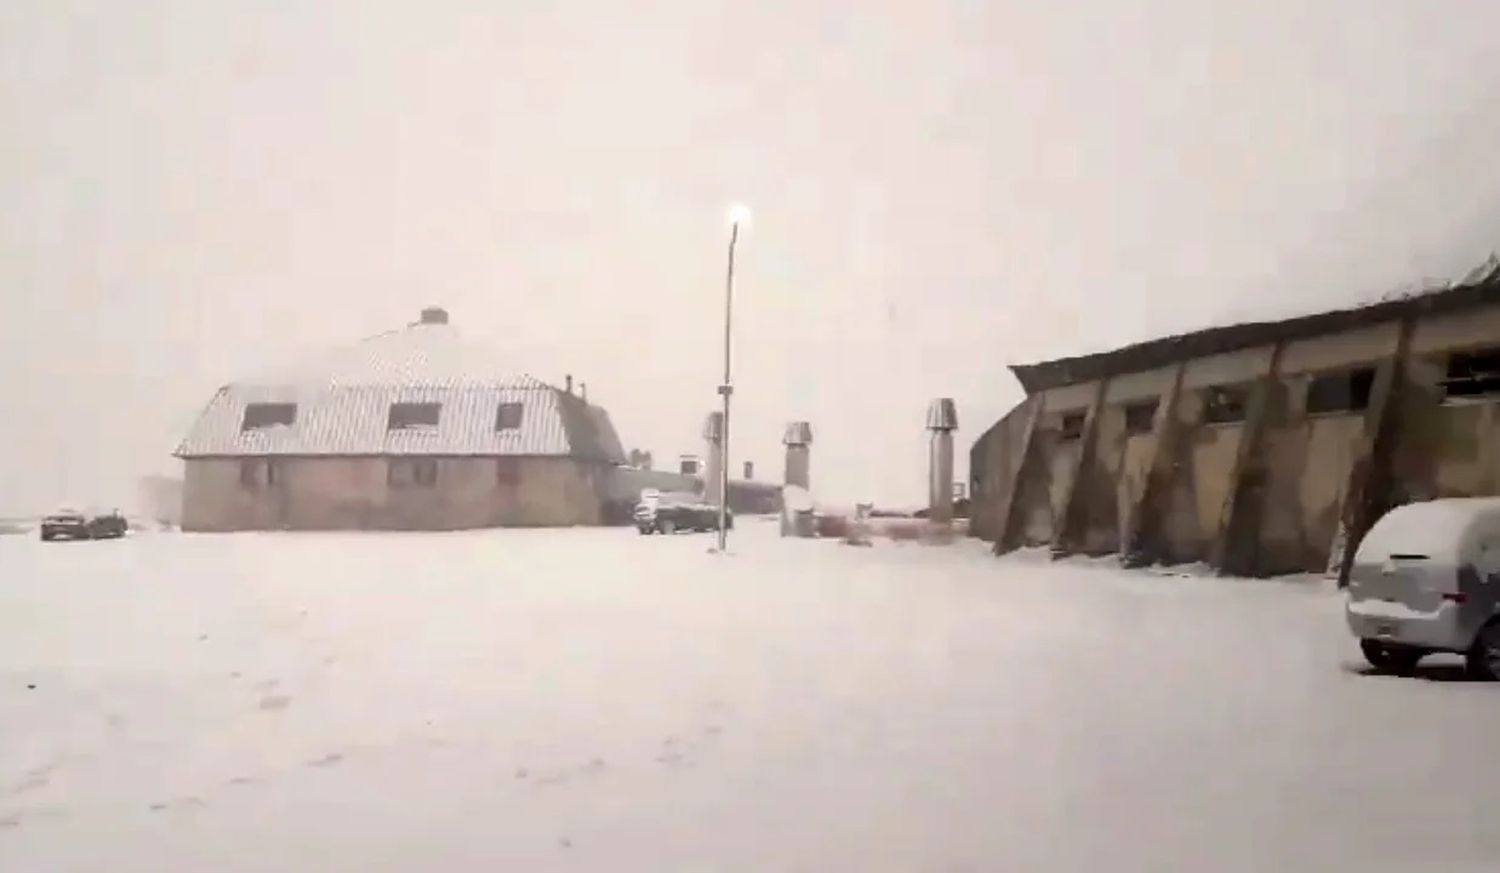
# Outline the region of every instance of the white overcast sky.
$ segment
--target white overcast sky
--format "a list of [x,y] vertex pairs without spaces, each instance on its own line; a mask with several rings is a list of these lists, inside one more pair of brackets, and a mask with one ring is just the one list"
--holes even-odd
[[650,448],[664,461],[694,449],[718,379],[725,205],[739,198],[755,208],[755,225],[743,244],[737,318],[735,453],[779,474],[781,429],[789,418],[814,422],[813,486],[827,498],[920,502],[925,474],[924,405],[935,395],[957,398],[960,453],[1020,396],[1005,364],[1101,349],[1171,331],[1347,304],[1425,277],[1458,275],[1500,243],[1500,75],[1494,62],[1500,5],[1489,0],[1155,0],[1151,2],[589,2],[272,2],[7,0],[0,16],[0,511],[33,511],[63,500],[131,503],[139,474],[175,471],[172,447],[217,385],[410,321],[425,303],[444,304],[467,336],[493,342],[549,382],[573,372],[610,411],[626,446]]

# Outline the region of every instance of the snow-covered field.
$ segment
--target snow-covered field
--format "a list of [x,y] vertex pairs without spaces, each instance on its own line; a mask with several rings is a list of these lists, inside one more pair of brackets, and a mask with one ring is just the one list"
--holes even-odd
[[706,554],[709,536],[643,537],[624,529],[392,535],[142,535],[118,542],[44,545],[29,537],[0,537],[0,871],[960,870],[985,871],[1495,870],[1500,864],[1499,686],[1459,682],[1454,666],[1406,680],[1362,675],[1335,596],[1325,585],[1161,577],[1023,557],[995,560],[972,541],[949,547],[885,544],[869,549],[775,538],[773,525],[744,523],[727,560]]

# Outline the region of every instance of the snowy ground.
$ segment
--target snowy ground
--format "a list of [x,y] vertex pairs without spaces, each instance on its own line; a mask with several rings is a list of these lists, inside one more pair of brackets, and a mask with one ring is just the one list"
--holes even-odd
[[707,555],[708,536],[641,537],[628,530],[513,531],[440,535],[142,535],[119,542],[44,545],[29,537],[0,537],[0,871],[951,870],[1494,870],[1500,856],[1499,686],[1460,682],[1453,666],[1406,680],[1362,675],[1333,594],[1323,585],[1168,578],[1022,557],[996,561],[971,542],[949,547],[886,544],[869,549],[775,538],[771,525],[744,523],[728,560]]

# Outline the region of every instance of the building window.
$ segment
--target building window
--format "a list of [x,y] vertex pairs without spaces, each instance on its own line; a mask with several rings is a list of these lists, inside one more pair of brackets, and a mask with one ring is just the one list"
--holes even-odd
[[388,485],[399,488],[414,487],[432,488],[436,485],[438,477],[438,464],[435,458],[399,458],[390,460],[388,467]]
[[1080,411],[1065,413],[1061,415],[1059,439],[1063,441],[1070,441],[1082,439],[1085,421],[1085,413]]
[[392,403],[389,409],[388,422],[388,430],[431,429],[438,426],[441,409],[441,403]]
[[499,431],[519,429],[522,424],[524,405],[520,403],[507,402],[498,404],[495,429]]
[[1442,384],[1445,398],[1472,398],[1500,396],[1500,348],[1490,348],[1467,352],[1455,352],[1449,356],[1446,377]]
[[1136,402],[1125,405],[1124,412],[1126,432],[1130,434],[1150,434],[1154,428],[1154,420],[1159,404],[1159,400],[1154,400]]
[[241,486],[248,489],[258,489],[264,487],[272,487],[279,484],[282,477],[277,463],[270,460],[258,458],[247,458],[241,460],[240,465],[239,478]]
[[515,457],[501,457],[496,459],[497,469],[497,483],[503,485],[514,485],[520,482],[520,459]]
[[242,432],[267,428],[275,426],[290,426],[296,421],[297,403],[251,403],[246,405],[241,426]]
[[1306,402],[1307,414],[1351,412],[1360,411],[1368,407],[1374,376],[1373,368],[1362,368],[1356,370],[1317,376],[1309,383]]
[[1203,422],[1210,424],[1240,423],[1245,419],[1248,400],[1248,389],[1243,386],[1216,386],[1205,389],[1203,393]]

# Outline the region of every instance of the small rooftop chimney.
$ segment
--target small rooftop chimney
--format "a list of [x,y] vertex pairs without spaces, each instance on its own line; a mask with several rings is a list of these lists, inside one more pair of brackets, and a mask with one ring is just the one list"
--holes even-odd
[[573,376],[570,374],[565,374],[565,390],[570,396],[573,392]]
[[754,476],[754,465],[752,461],[744,461],[743,463],[744,479],[748,481],[753,480]]
[[438,306],[430,306],[421,310],[419,321],[420,324],[429,325],[441,325],[448,324],[449,320],[449,315],[446,309]]
[[586,382],[580,382],[580,396],[581,400],[585,403],[587,402],[587,386]]

